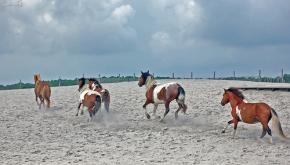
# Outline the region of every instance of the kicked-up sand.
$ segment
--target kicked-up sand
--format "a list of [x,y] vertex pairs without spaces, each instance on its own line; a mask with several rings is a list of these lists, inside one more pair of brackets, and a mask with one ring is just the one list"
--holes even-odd
[[[236,138],[232,139],[233,126],[229,127],[226,133],[222,134],[221,130],[231,118],[229,105],[222,107],[220,103],[224,89],[233,86],[268,86],[273,84],[238,81],[190,80],[173,80],[182,84],[186,92],[186,103],[188,107],[187,115],[180,113],[178,121],[174,119],[174,112],[177,108],[177,104],[172,102],[170,111],[163,124],[154,119],[148,120],[145,116],[142,107],[145,101],[145,87],[139,88],[136,82],[127,82],[102,85],[111,92],[111,105],[109,115],[102,109],[95,117],[94,122],[88,122],[88,112],[81,116],[75,116],[78,102],[77,86],[52,88],[52,107],[47,110],[43,109],[39,110],[36,103],[33,89],[0,91],[0,164],[126,164],[233,164],[247,164],[251,165],[258,164],[290,164],[290,142],[281,141],[274,132],[274,144],[270,144],[268,134],[262,139],[258,139],[262,132],[261,125],[257,124],[248,125],[243,123],[239,123]],[[290,136],[290,92],[272,91],[243,91],[244,94],[250,102],[266,102],[277,111],[285,134]],[[164,105],[160,105],[157,111],[158,115],[163,115],[165,109]],[[149,105],[146,109],[152,114],[153,105]],[[170,80],[157,81],[162,83]]]

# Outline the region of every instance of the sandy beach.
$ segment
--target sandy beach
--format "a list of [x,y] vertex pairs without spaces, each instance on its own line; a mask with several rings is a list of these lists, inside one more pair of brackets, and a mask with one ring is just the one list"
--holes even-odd
[[[222,129],[231,118],[229,105],[222,107],[220,103],[224,89],[233,86],[268,86],[274,84],[239,81],[191,80],[173,80],[182,84],[186,92],[186,103],[188,107],[188,116],[180,113],[178,121],[174,119],[174,112],[177,108],[177,104],[172,101],[171,110],[166,118],[165,123],[161,123],[157,120],[148,120],[145,116],[142,107],[145,101],[145,88],[138,87],[137,82],[127,82],[102,85],[111,92],[111,106],[109,115],[103,109],[96,116],[93,122],[87,122],[88,112],[81,116],[75,116],[77,108],[78,94],[76,86],[52,88],[51,108],[47,110],[43,109],[39,110],[36,103],[33,89],[0,91],[0,164],[125,164],[252,164],[290,164],[290,142],[281,141],[274,132],[274,144],[270,144],[268,134],[262,140],[258,139],[262,131],[260,124],[247,125],[239,122],[236,139],[232,139],[233,126],[229,127],[225,134],[220,133]],[[290,92],[272,91],[243,91],[244,94],[250,102],[266,102],[277,111],[285,134],[290,136]],[[165,108],[161,104],[157,111],[158,115],[163,115]],[[148,105],[148,111],[152,114],[153,105]],[[163,83],[170,80],[157,81]]]

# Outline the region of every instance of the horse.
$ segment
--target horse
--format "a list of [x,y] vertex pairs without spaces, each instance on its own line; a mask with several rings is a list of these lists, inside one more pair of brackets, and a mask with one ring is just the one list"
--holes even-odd
[[99,92],[101,94],[102,102],[104,102],[104,106],[106,111],[109,112],[110,98],[110,94],[108,90],[103,88],[101,84],[96,79],[92,78],[90,78],[88,83],[89,85],[89,89],[91,89],[91,90]]
[[83,114],[83,109],[85,106],[88,110],[90,117],[91,122],[93,118],[98,111],[101,107],[101,97],[100,93],[97,92],[89,89],[87,85],[86,87],[85,81],[86,82],[85,78],[81,78],[80,80],[79,78],[79,86],[78,90],[80,93],[79,103],[77,113],[76,115],[77,117],[81,106],[82,104],[83,106],[81,114]]
[[[41,106],[42,104],[45,105],[44,100],[46,101],[47,107],[48,108],[50,108],[50,104],[51,100],[50,102],[51,90],[49,84],[47,82],[41,81],[41,79],[40,74],[35,74],[34,77],[35,86],[34,90],[35,94],[35,98],[38,106],[39,106],[39,109],[41,109]],[[38,98],[40,99],[40,103],[39,105]]]
[[245,99],[244,95],[238,89],[234,88],[230,88],[228,89],[224,89],[224,92],[223,97],[221,101],[221,105],[224,106],[229,103],[230,103],[232,110],[231,109],[231,114],[233,119],[228,122],[226,126],[222,131],[224,134],[226,130],[229,125],[233,123],[234,127],[233,138],[235,137],[238,122],[243,122],[249,124],[254,124],[260,122],[262,125],[262,133],[260,137],[262,139],[266,134],[267,132],[270,137],[270,143],[273,143],[271,130],[268,125],[269,121],[273,120],[272,121],[272,128],[273,130],[277,130],[281,138],[285,139],[289,139],[284,134],[281,125],[280,121],[277,114],[275,110],[267,104],[262,102],[260,103],[248,103]]
[[147,119],[150,119],[150,115],[148,113],[146,109],[146,106],[151,103],[154,104],[153,115],[156,119],[156,111],[158,107],[159,104],[165,104],[166,109],[163,116],[159,122],[163,122],[166,115],[168,114],[171,101],[176,100],[179,107],[178,108],[175,112],[175,119],[179,118],[178,117],[178,112],[182,109],[183,114],[186,114],[187,106],[185,103],[185,92],[183,88],[181,85],[175,82],[168,83],[164,84],[157,84],[157,82],[154,78],[149,72],[149,69],[146,73],[141,71],[141,75],[138,84],[141,88],[144,84],[146,87],[146,92],[145,97],[146,95],[146,101],[143,106]]

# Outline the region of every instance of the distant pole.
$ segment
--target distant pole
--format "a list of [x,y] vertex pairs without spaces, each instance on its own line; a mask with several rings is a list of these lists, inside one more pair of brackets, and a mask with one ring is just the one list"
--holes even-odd
[[23,88],[22,87],[22,83],[20,79],[19,85],[19,89]]
[[153,74],[153,77],[155,77],[153,72],[152,76]]
[[59,82],[58,86],[61,86],[61,77],[59,75]]
[[236,78],[236,73],[234,69],[233,74],[234,81]]
[[101,82],[101,75],[99,74],[98,75],[100,84]]
[[213,79],[216,79],[216,72],[214,70],[213,75]]
[[282,67],[281,74],[281,83],[284,83],[284,72]]
[[135,73],[133,75],[135,81],[136,76]]
[[83,73],[82,78],[84,78],[84,74]]
[[191,74],[190,78],[193,79],[193,72],[191,72]]
[[262,71],[260,69],[259,71],[259,81],[261,81],[261,75]]
[[172,79],[176,78],[175,77],[173,72],[172,75]]

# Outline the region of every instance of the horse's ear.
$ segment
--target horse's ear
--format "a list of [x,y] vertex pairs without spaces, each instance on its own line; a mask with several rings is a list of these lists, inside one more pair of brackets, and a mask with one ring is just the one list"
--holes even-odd
[[226,92],[227,91],[224,87],[224,92]]
[[143,75],[144,74],[141,70],[141,74]]
[[145,73],[148,73],[149,75],[149,70]]

